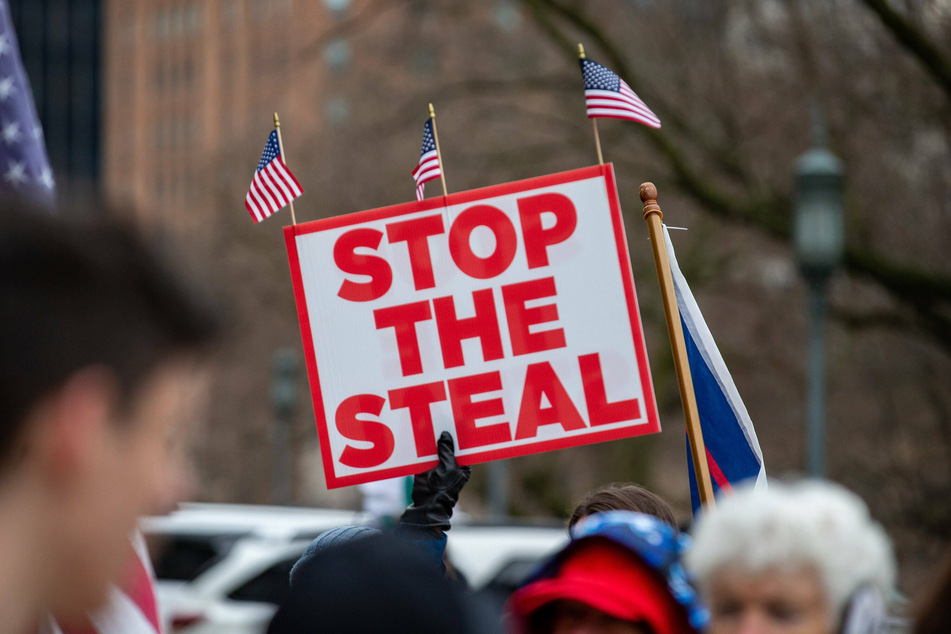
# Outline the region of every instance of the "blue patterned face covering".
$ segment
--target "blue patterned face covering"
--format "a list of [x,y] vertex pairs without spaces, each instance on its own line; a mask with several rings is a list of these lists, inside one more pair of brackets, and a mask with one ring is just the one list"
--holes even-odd
[[628,511],[609,511],[591,515],[578,522],[571,530],[572,543],[593,538],[607,539],[631,552],[659,573],[666,581],[671,594],[686,610],[690,624],[699,630],[705,627],[709,620],[709,612],[699,599],[698,595],[681,563],[681,557],[691,545],[689,536],[676,533],[675,529],[666,523],[652,516]]

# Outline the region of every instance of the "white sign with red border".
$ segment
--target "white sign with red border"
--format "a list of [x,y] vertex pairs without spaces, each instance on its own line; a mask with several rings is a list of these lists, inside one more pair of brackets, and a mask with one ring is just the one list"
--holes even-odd
[[436,440],[443,429],[453,433],[460,463],[470,464],[656,432],[660,430],[612,166],[608,164],[286,227],[285,234],[327,485],[332,488],[419,472],[436,464]]

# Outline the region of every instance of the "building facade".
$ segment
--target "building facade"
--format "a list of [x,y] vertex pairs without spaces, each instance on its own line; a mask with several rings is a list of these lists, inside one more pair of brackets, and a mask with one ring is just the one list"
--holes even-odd
[[[321,105],[321,84],[327,65],[318,39],[337,20],[345,19],[350,7],[347,0],[312,2],[289,0],[112,0],[107,2],[103,20],[105,72],[103,176],[105,191],[112,200],[132,206],[146,223],[165,224],[181,229],[208,216],[199,212],[214,208],[223,193],[246,187],[271,125],[274,111],[279,112],[287,138],[312,137],[323,119],[313,114]],[[293,166],[292,150],[287,161]]]
[[101,172],[101,92],[102,40],[101,19],[102,3],[98,0],[9,0],[10,12],[17,34],[24,66],[30,80],[36,106],[44,131],[49,159],[60,190],[94,184],[99,180]]

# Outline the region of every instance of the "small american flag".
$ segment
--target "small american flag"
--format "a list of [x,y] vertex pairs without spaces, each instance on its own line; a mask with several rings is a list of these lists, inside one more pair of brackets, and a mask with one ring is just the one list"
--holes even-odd
[[653,128],[661,128],[661,121],[619,76],[609,69],[586,58],[581,58],[580,63],[585,86],[585,94],[588,118],[616,118],[636,121]]
[[441,177],[441,170],[435,142],[432,119],[427,119],[424,125],[424,129],[421,152],[418,164],[413,171],[413,175],[416,185],[416,198],[418,202],[424,198],[424,187],[426,182]]
[[255,222],[259,222],[275,213],[303,193],[300,184],[283,162],[280,153],[277,131],[272,129],[245,199],[245,205]]

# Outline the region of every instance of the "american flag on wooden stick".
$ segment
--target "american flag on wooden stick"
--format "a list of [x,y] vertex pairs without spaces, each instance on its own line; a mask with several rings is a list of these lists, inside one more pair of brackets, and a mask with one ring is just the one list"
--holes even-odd
[[653,128],[661,128],[660,120],[619,76],[609,69],[587,58],[579,59],[585,86],[585,94],[588,118],[616,118],[636,121]]
[[277,131],[272,129],[245,199],[245,205],[255,222],[259,222],[275,213],[303,193],[300,184],[283,162],[280,153]]
[[420,157],[417,166],[413,171],[413,175],[416,185],[416,197],[417,201],[423,200],[424,196],[424,186],[426,182],[441,177],[441,170],[434,136],[432,119],[427,119],[424,125],[424,130]]

